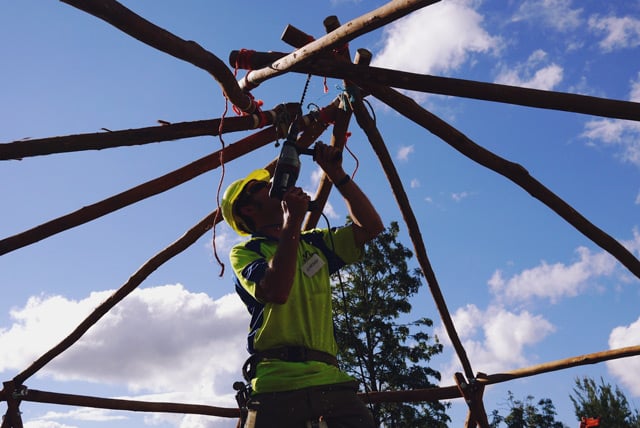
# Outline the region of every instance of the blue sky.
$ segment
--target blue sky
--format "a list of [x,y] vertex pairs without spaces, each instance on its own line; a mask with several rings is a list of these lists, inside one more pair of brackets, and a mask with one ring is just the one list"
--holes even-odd
[[[369,100],[410,199],[436,276],[474,370],[493,373],[640,343],[640,282],[626,268],[514,183],[468,159],[431,134],[374,99]],[[206,72],[139,42],[98,19],[63,3],[28,0],[0,4],[0,142],[153,126],[160,120],[174,122],[218,118],[226,109],[220,86]],[[351,52],[364,47],[373,52],[375,65],[413,72],[640,102],[640,3],[554,0],[499,1],[445,0],[351,42]],[[230,268],[221,279],[210,233],[161,267],[74,346],[26,383],[30,388],[79,394],[235,406],[231,384],[239,379],[248,317],[231,287]],[[7,381],[68,334],[89,312],[129,278],[143,263],[216,208],[216,189],[277,157],[278,150],[272,143],[249,155],[180,186],[96,220],[0,257],[0,281],[4,291],[0,306],[0,376]],[[452,97],[409,93],[416,101],[492,152],[524,166],[533,176],[639,257],[640,253],[640,123]],[[221,148],[217,136],[139,146],[44,156],[3,162],[0,166],[1,238],[5,238],[160,176]],[[122,3],[137,13],[182,38],[195,41],[223,60],[235,49],[291,51],[279,37],[288,23],[320,38],[323,18],[336,14],[344,24],[384,3],[345,0],[310,2],[273,1],[260,3],[149,0]],[[620,386],[634,408],[640,408],[639,356],[614,362],[576,368],[492,386],[485,391],[486,410],[503,409],[508,389],[517,397],[552,398],[562,422],[577,427],[570,398],[575,377],[588,376]],[[143,424],[171,427],[233,427],[236,421],[180,415],[145,415],[22,403],[23,417],[28,428],[127,427]],[[400,221],[403,243],[411,245],[390,188],[368,142],[354,120],[348,145],[360,162],[355,179],[376,204],[385,222]],[[431,317],[446,348],[430,365],[442,373],[444,385],[453,385],[453,373],[460,370],[426,286],[414,299],[412,317]],[[291,74],[268,80],[251,93],[267,107],[300,100],[306,76]],[[325,106],[342,91],[338,82],[313,78],[304,102]],[[299,184],[313,193],[317,182],[317,167],[304,158]],[[221,223],[216,246],[223,260],[236,237]],[[326,211],[332,224],[340,223],[347,211],[335,195]],[[467,407],[458,399],[451,408],[452,427],[463,425]],[[226,145],[249,133],[224,134]],[[345,167],[354,171],[356,161],[346,156]]]

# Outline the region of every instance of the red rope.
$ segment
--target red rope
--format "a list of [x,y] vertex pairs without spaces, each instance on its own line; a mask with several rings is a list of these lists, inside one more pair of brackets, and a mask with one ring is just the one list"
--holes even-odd
[[212,239],[212,245],[215,258],[221,269],[219,276],[220,277],[224,276],[225,266],[218,255],[216,242],[217,230],[216,226],[221,216],[221,203],[220,196],[225,175],[226,169],[224,159],[224,149],[226,145],[222,136],[223,125],[224,119],[228,111],[228,100],[225,96],[225,108],[220,121],[218,129],[218,134],[221,145],[221,148],[219,156],[222,173],[219,181],[216,193],[216,198],[217,208],[212,229],[213,234]]

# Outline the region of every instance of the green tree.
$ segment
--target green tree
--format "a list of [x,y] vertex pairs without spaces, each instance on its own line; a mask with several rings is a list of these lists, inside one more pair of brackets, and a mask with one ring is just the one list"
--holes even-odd
[[[442,346],[435,337],[426,332],[434,325],[431,319],[423,318],[407,323],[399,323],[399,317],[410,312],[412,307],[408,300],[419,290],[421,282],[421,271],[409,269],[407,262],[414,254],[398,241],[399,225],[393,221],[390,226],[365,247],[365,254],[361,261],[344,268],[338,278],[340,284],[335,287],[334,302],[336,337],[340,350],[339,360],[343,369],[362,381],[366,391],[404,390],[435,387],[429,379],[440,380],[440,373],[426,366],[432,356],[442,352]],[[372,408],[376,422],[388,428],[403,427],[446,427],[450,419],[446,413],[449,404],[435,402],[415,404],[395,403],[374,404]]]
[[534,396],[527,396],[524,401],[515,399],[512,392],[508,391],[507,401],[509,413],[505,416],[501,416],[498,410],[493,410],[491,414],[490,428],[498,428],[505,425],[508,428],[567,428],[567,425],[555,420],[556,413],[554,404],[551,400],[547,398],[539,400],[534,406]]
[[585,377],[575,379],[575,387],[573,390],[576,396],[570,395],[570,398],[574,406],[576,416],[579,420],[583,417],[601,417],[600,426],[608,428],[640,428],[640,416],[637,409],[631,410],[627,399],[617,386],[613,387],[601,378],[598,386],[592,378]]

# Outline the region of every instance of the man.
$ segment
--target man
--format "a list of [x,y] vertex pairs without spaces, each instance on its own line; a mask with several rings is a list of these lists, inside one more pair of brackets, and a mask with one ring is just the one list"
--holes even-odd
[[344,171],[339,150],[316,142],[316,161],[341,193],[348,208],[353,224],[336,229],[318,229],[302,232],[302,224],[311,198],[298,187],[292,187],[284,193],[282,201],[269,197],[269,173],[265,170],[258,170],[230,185],[223,196],[222,207],[224,219],[240,235],[252,235],[248,241],[237,245],[231,250],[230,259],[236,278],[236,290],[252,315],[247,347],[251,355],[243,370],[252,388],[246,427],[301,428],[305,427],[354,428],[374,427],[373,419],[368,409],[357,396],[357,382],[337,368],[337,347],[333,333],[330,276],[345,264],[355,262],[362,256],[364,244],[378,235],[384,228],[379,215],[364,193]]

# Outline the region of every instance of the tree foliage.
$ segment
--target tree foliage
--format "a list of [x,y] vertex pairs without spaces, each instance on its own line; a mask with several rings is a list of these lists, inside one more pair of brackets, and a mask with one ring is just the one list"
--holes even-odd
[[640,415],[637,409],[633,411],[631,410],[627,399],[617,386],[614,388],[601,378],[598,386],[592,378],[575,378],[575,385],[574,390],[575,398],[572,394],[570,398],[574,406],[576,416],[579,420],[583,417],[600,417],[600,426],[608,428],[640,428]]
[[555,420],[556,414],[555,407],[552,401],[547,398],[539,400],[534,406],[534,396],[527,396],[524,401],[515,399],[512,392],[508,391],[507,401],[509,412],[506,416],[502,417],[497,409],[491,413],[490,428],[497,428],[505,426],[508,428],[568,428],[567,425]]
[[[419,290],[421,282],[421,271],[409,269],[407,262],[414,254],[398,241],[399,225],[393,221],[390,226],[374,240],[365,246],[365,254],[361,261],[344,268],[334,293],[334,305],[336,338],[341,351],[339,357],[342,368],[355,377],[362,380],[367,391],[403,390],[435,387],[431,380],[440,381],[440,373],[426,366],[432,356],[442,352],[442,346],[435,337],[426,332],[434,323],[426,317],[407,323],[398,322],[401,316],[410,312],[412,307],[408,300]],[[373,410],[376,421],[388,428],[399,427],[445,427],[450,418],[445,414],[449,404],[436,402],[420,404],[398,403],[386,403],[374,405]]]

